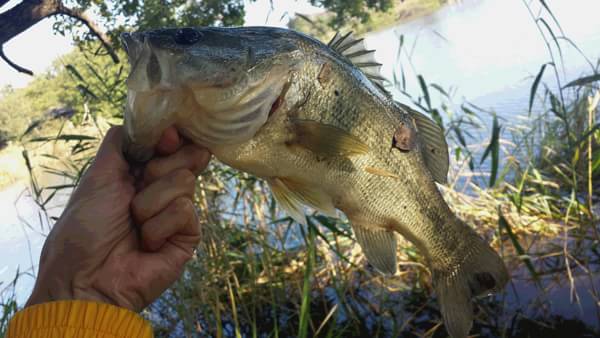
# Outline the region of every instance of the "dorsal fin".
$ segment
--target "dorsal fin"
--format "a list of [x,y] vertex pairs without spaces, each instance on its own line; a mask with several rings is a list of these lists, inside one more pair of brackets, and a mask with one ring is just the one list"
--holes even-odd
[[407,111],[414,120],[417,128],[417,134],[421,142],[421,149],[425,162],[435,181],[441,184],[447,183],[447,179],[449,164],[449,158],[448,147],[443,130],[435,122],[425,115],[404,105],[400,106],[407,108]]
[[335,36],[329,41],[328,46],[341,55],[345,57],[354,65],[361,70],[372,83],[378,88],[383,91],[386,95],[391,95],[384,87],[385,79],[380,72],[382,64],[375,61],[374,54],[375,50],[367,50],[363,39],[355,38],[352,34],[352,32],[342,35],[336,32]]
[[417,127],[417,132],[420,137],[422,144],[422,152],[427,166],[432,174],[434,180],[441,184],[447,183],[447,179],[449,164],[449,158],[448,147],[443,130],[432,120],[420,112],[415,111],[411,111]]

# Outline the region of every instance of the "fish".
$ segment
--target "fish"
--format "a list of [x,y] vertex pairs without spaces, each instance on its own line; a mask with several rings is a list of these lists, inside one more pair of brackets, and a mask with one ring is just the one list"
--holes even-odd
[[222,163],[264,179],[268,184],[277,203],[297,222],[306,224],[305,208],[310,207],[326,215],[335,216],[338,210],[343,212],[350,222],[355,237],[369,263],[383,274],[391,275],[397,272],[397,235],[401,236],[413,243],[426,260],[447,332],[453,337],[467,337],[473,322],[472,298],[500,291],[510,279],[503,260],[473,229],[454,214],[443,198],[437,184],[446,184],[449,164],[448,147],[442,127],[424,114],[394,100],[388,92],[373,51],[366,48],[364,41],[351,33],[337,34],[327,43],[293,30],[269,27],[185,27],[126,33],[121,36],[132,68],[127,81],[128,93],[124,116],[126,138],[124,153],[129,161],[143,163],[153,157],[153,150],[164,130],[173,124],[185,138],[208,149]]

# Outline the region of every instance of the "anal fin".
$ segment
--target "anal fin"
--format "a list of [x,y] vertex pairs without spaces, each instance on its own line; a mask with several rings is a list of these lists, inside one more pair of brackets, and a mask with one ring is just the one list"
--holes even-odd
[[391,231],[375,229],[369,229],[363,226],[353,224],[352,226],[355,236],[363,251],[369,263],[373,265],[378,270],[386,274],[395,274],[397,269],[397,263],[396,254],[397,250],[395,234]]

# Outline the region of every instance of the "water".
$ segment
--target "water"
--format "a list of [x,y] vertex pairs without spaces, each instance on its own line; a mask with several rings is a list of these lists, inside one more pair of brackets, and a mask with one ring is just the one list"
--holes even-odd
[[[391,79],[393,72],[402,67],[407,74],[407,92],[420,93],[415,74],[422,74],[428,82],[456,88],[454,97],[458,103],[465,99],[484,108],[494,110],[507,121],[527,110],[530,86],[541,65],[550,60],[544,44],[522,1],[514,0],[468,0],[456,5],[448,6],[429,16],[417,19],[403,25],[368,35],[366,40],[369,48],[377,49],[376,58],[384,64],[382,71],[385,76]],[[0,224],[0,283],[0,289],[13,279],[17,270],[35,272],[47,227],[46,221],[40,222],[40,211],[30,197],[23,193],[25,184],[17,184],[0,191],[0,202],[3,218]],[[565,32],[586,54],[594,62],[600,55],[600,28],[597,15],[600,11],[600,1],[592,0],[547,1],[559,20]],[[573,49],[563,44],[566,63],[563,78],[568,81],[591,71],[583,58]],[[568,291],[561,280],[561,287],[555,289],[550,295],[554,302],[552,313],[565,316],[579,310],[570,303]],[[519,297],[519,304],[529,304],[532,300],[526,297],[537,294],[528,280],[516,279],[514,289],[519,291],[508,299],[514,303]],[[18,301],[22,304],[33,286],[33,277],[24,277],[17,286]],[[597,325],[597,319],[587,296],[583,301],[584,314],[576,316],[591,325]],[[53,201],[51,214],[56,216],[67,199],[66,194]],[[400,63],[396,62],[398,51],[398,38],[399,34],[404,34],[406,54],[402,54]],[[547,72],[544,80],[551,81],[551,72]],[[32,226],[23,226],[23,219]],[[398,98],[407,101],[396,92]]]
[[[36,203],[27,184],[20,181],[0,191],[0,204],[2,212],[2,221],[0,225],[0,274],[0,291],[13,281],[17,273],[21,274],[16,285],[17,302],[22,305],[27,299],[33,287],[37,270],[37,265],[45,238],[49,230],[49,217],[58,217],[68,199],[69,194],[66,190],[56,195],[46,206],[48,213],[43,213]],[[65,183],[61,178],[44,176],[43,184],[49,185]]]
[[[403,25],[372,34],[365,39],[369,49],[376,49],[376,59],[383,64],[382,73],[389,79],[402,67],[407,75],[407,91],[413,94],[420,94],[420,89],[415,76],[420,73],[428,83],[436,83],[445,88],[453,87],[458,90],[454,96],[458,103],[465,99],[483,108],[495,110],[502,117],[507,118],[527,112],[530,87],[542,64],[551,61],[546,47],[523,2],[519,0],[466,0],[458,4],[445,7],[431,15],[420,18]],[[574,0],[570,1],[547,1],[561,25],[567,37],[574,41],[594,64],[600,56],[600,26],[596,15],[600,12],[600,1],[590,0]],[[563,42],[562,46],[565,65],[563,76],[563,84],[582,75],[591,73],[591,68],[577,51]],[[404,35],[404,46],[399,63],[397,58],[400,35]],[[552,82],[552,72],[547,68],[543,81]],[[396,93],[397,98],[407,101]],[[552,20],[546,14],[545,20]],[[539,7],[534,0],[534,8]]]

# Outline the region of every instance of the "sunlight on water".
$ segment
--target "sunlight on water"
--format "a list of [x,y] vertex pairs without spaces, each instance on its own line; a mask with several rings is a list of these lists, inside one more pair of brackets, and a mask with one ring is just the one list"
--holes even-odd
[[[376,59],[383,64],[382,73],[391,80],[394,72],[403,67],[407,77],[408,92],[417,94],[420,90],[415,78],[419,73],[430,83],[436,83],[445,88],[454,87],[458,89],[457,100],[465,98],[485,108],[492,108],[504,115],[523,113],[527,108],[529,88],[541,64],[550,61],[546,48],[522,1],[489,0],[485,1],[467,0],[459,4],[445,7],[430,16],[417,19],[404,25],[372,34],[365,39],[369,49],[376,49]],[[594,13],[600,13],[600,1],[588,0],[550,1],[550,6],[554,11],[567,37],[574,41],[593,63],[600,55],[600,27]],[[582,56],[573,48],[563,43],[563,56],[566,61],[565,72],[567,80],[574,79],[583,74],[588,74],[592,71]],[[404,35],[404,45],[400,65],[397,61],[399,35]]]

